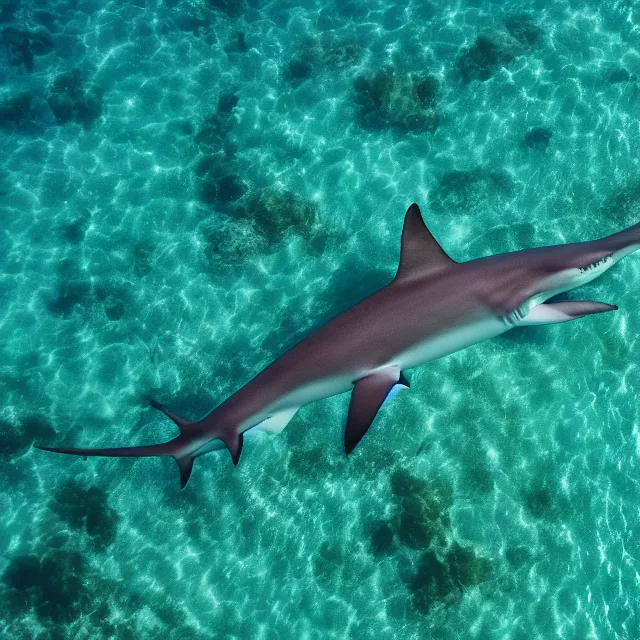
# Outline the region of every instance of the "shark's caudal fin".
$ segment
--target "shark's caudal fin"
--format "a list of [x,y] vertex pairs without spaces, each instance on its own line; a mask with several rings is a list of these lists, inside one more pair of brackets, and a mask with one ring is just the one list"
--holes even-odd
[[[172,413],[158,402],[151,400],[150,404],[170,418],[180,428],[181,434],[169,442],[154,445],[116,448],[64,448],[35,446],[35,448],[46,451],[88,457],[137,457],[170,456],[174,458],[180,471],[181,488],[185,487],[190,477],[197,452],[193,447],[194,437],[194,427],[197,423],[190,422]],[[242,449],[243,436],[234,431],[230,432],[225,431],[216,436],[223,443],[218,447],[214,446],[207,450],[213,450],[226,447],[230,452],[234,465],[237,465]]]
[[188,427],[195,423],[193,423],[186,420],[168,410],[164,406],[153,399],[150,399],[149,403],[153,407],[157,409],[163,413],[168,417],[179,427],[181,432],[183,432],[188,429]]
[[88,457],[140,457],[163,456],[172,456],[178,465],[181,477],[181,487],[186,486],[193,466],[193,457],[189,454],[183,455],[181,451],[184,439],[182,435],[170,441],[162,444],[145,446],[114,448],[83,448],[45,447],[36,445],[35,448],[46,451]]
[[425,224],[417,204],[413,202],[408,209],[405,215],[401,241],[401,253],[399,265],[395,280],[403,280],[421,276],[447,268],[456,263],[446,253],[435,239]]
[[[207,448],[207,451],[218,449],[226,447],[232,458],[234,466],[237,465],[242,451],[243,441],[243,435],[235,429],[229,429],[225,424],[218,430],[208,432],[216,439],[220,440],[224,446]],[[187,421],[168,410],[161,404],[152,399],[149,404],[163,413],[179,426],[182,436],[193,436],[199,423]],[[187,464],[182,463],[176,458],[182,474],[186,472]],[[188,480],[195,455],[191,459],[191,466],[188,467]]]

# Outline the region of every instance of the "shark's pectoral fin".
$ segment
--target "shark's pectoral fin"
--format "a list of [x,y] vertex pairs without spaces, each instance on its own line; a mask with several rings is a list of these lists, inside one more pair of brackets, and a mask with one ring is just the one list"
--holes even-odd
[[189,454],[185,456],[173,456],[178,466],[180,472],[180,476],[181,488],[184,488],[188,482],[191,475],[193,469],[194,459],[192,455]]
[[395,385],[399,384],[409,387],[408,383],[397,367],[391,367],[370,375],[356,381],[351,397],[345,434],[345,452],[350,454],[368,430],[385,400]]
[[522,319],[517,324],[521,326],[540,325],[545,324],[566,322],[575,319],[594,314],[617,310],[618,306],[592,301],[566,301],[561,302],[537,305]]

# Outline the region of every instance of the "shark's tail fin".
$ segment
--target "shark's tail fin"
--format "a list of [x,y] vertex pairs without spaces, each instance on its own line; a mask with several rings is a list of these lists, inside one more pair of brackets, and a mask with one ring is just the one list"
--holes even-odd
[[[225,425],[216,431],[209,431],[209,435],[220,440],[230,453],[234,466],[238,464],[243,444],[243,435],[235,429],[230,429]],[[159,410],[177,424],[182,434],[186,434],[193,433],[199,423],[187,421],[166,409],[163,405],[152,399],[150,405]],[[213,450],[223,448],[222,446],[214,447],[209,450]]]
[[88,457],[100,456],[105,457],[136,457],[169,456],[173,457],[179,467],[182,489],[187,485],[193,466],[194,456],[189,453],[182,453],[185,437],[181,435],[168,442],[155,445],[145,446],[114,448],[72,448],[35,446],[35,448],[46,451]]
[[[151,399],[150,404],[165,414],[179,426],[181,434],[170,441],[160,444],[144,446],[113,448],[64,448],[35,446],[35,448],[46,451],[88,457],[137,457],[170,456],[174,458],[180,471],[181,488],[185,487],[190,477],[197,447],[194,451],[193,443],[196,436],[194,432],[195,423],[183,419],[169,411],[161,404]],[[232,431],[225,429],[211,438],[221,440],[220,446],[214,445],[206,450],[210,451],[226,447],[230,452],[234,465],[237,465],[242,449],[243,437],[236,430]]]

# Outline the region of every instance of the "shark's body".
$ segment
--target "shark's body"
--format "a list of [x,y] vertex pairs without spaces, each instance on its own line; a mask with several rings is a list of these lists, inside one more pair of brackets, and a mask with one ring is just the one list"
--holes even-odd
[[242,448],[243,434],[252,429],[280,432],[302,405],[353,389],[345,435],[345,451],[350,453],[366,432],[386,398],[396,385],[408,386],[403,371],[496,336],[516,326],[563,322],[595,313],[616,310],[616,306],[590,301],[575,301],[544,304],[550,297],[584,284],[601,275],[624,256],[640,248],[640,224],[600,240],[530,249],[458,263],[447,256],[424,224],[417,204],[410,205],[403,228],[400,266],[393,282],[326,323],[275,361],[199,422],[187,422],[153,400],[151,404],[170,417],[181,428],[181,434],[167,443],[152,446],[106,449],[44,448],[50,451],[87,456],[173,456],[180,467],[182,487],[188,481],[195,457],[227,446],[236,465]]

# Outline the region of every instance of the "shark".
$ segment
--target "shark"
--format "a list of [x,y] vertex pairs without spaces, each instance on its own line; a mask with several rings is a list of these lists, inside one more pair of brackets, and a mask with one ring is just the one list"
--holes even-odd
[[178,465],[182,489],[190,479],[195,459],[209,452],[226,448],[237,466],[243,447],[244,435],[262,431],[279,434],[303,405],[346,392],[351,391],[344,435],[345,454],[350,454],[369,430],[383,404],[401,389],[409,387],[405,371],[504,333],[516,327],[562,323],[591,315],[617,310],[618,306],[590,300],[548,301],[559,294],[588,283],[605,273],[619,260],[640,248],[640,224],[596,240],[524,249],[460,262],[447,255],[426,225],[418,205],[414,203],[407,208],[402,231],[399,266],[392,282],[326,322],[284,353],[199,421],[186,421],[152,398],[149,403],[175,423],[180,433],[168,442],[144,446],[90,449],[37,446],[44,451],[80,456],[135,457],[159,456],[172,457]]

